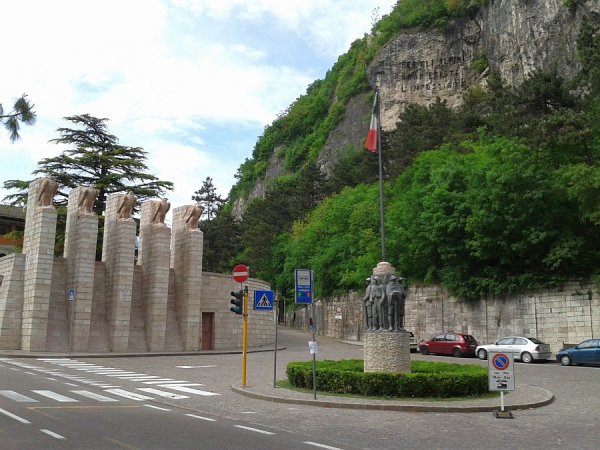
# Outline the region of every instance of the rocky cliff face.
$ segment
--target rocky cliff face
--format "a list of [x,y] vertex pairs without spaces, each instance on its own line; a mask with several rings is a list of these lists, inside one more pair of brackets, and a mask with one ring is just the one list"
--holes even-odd
[[[454,21],[442,30],[404,32],[388,43],[379,53],[367,70],[370,84],[380,89],[382,104],[381,126],[385,130],[394,130],[400,112],[410,103],[429,105],[439,97],[451,106],[459,106],[466,90],[476,84],[484,84],[490,71],[498,72],[505,83],[517,86],[534,70],[549,70],[556,68],[561,76],[568,79],[574,76],[579,69],[576,53],[577,40],[583,18],[600,23],[600,0],[575,0],[573,9],[566,7],[561,0],[490,0],[489,4],[474,17]],[[323,173],[330,174],[332,168],[347,146],[361,147],[370,121],[371,104],[367,96],[361,95],[349,102],[344,119],[330,135],[318,159],[318,163]],[[234,209],[239,218],[248,200],[263,195],[270,178],[283,174],[282,161],[274,154],[266,177],[257,184],[247,200],[237,200]],[[473,63],[478,60],[487,62],[489,68],[480,74],[473,71]]]
[[478,58],[485,58],[491,70],[499,73],[504,82],[510,85],[518,85],[535,70],[550,70],[556,67],[560,76],[568,79],[575,75],[579,69],[576,54],[576,44],[583,17],[596,21],[600,20],[600,0],[579,0],[571,10],[563,4],[563,0],[491,0],[488,7],[480,11],[476,17],[457,21],[448,25],[445,29],[401,34],[384,47],[368,69],[368,75],[371,85],[380,89],[383,104],[381,124],[386,131],[394,129],[398,114],[410,103],[428,105],[438,97],[446,100],[450,106],[458,106],[466,89],[477,83],[484,83],[488,71],[479,76],[473,69],[473,63]]

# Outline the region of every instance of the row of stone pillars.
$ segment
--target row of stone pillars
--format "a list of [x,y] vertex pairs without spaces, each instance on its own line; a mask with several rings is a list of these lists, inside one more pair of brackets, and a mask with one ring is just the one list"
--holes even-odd
[[[197,225],[202,211],[197,205],[188,205],[173,209],[173,231],[163,223],[170,206],[166,200],[151,200],[141,204],[140,245],[137,263],[142,267],[142,306],[147,350],[152,351],[164,351],[166,338],[170,269],[174,269],[174,287],[177,318],[183,350],[191,351],[199,349],[201,333],[200,308],[203,236]],[[25,258],[22,300],[12,298],[10,310],[3,311],[0,320],[0,347],[36,351],[47,351],[47,341],[57,217],[52,201],[58,187],[55,181],[43,177],[30,182],[23,251]],[[77,187],[69,193],[64,250],[67,290],[64,294],[68,324],[72,334],[69,338],[75,351],[87,351],[90,346],[93,301],[98,301],[94,294],[95,260],[99,219],[91,210],[99,191],[88,187]],[[104,221],[102,260],[105,265],[105,313],[110,351],[127,352],[129,344],[135,258],[136,225],[131,215],[136,200],[132,193],[110,195],[107,200]],[[75,292],[75,300],[70,302],[68,292]]]

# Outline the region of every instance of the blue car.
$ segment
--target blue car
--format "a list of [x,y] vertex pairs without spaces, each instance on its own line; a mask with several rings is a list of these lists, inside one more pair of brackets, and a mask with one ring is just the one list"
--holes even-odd
[[591,365],[600,365],[600,339],[591,339],[582,342],[574,347],[568,348],[560,351],[556,353],[556,358],[562,365],[567,366],[572,364]]

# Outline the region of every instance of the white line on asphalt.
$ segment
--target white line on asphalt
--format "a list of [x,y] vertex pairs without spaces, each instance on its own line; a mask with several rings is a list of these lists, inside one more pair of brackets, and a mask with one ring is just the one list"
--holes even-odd
[[238,428],[256,432],[269,435],[273,435],[276,433],[269,432],[267,431],[254,428],[240,425],[233,425]]
[[200,416],[192,414],[186,414],[186,416],[203,420],[208,421],[214,422],[217,420],[211,418]]
[[102,402],[117,402],[118,400],[108,397],[92,392],[84,390],[72,390],[73,393],[95,400]]
[[57,439],[65,439],[64,437],[58,434],[46,429],[40,429],[40,431],[48,435]]
[[59,402],[78,402],[78,400],[67,397],[49,390],[32,390],[32,392],[34,392],[45,397],[55,400]]
[[168,383],[172,384],[189,383],[186,381],[178,381],[173,379],[165,378],[164,379],[148,381],[144,381],[143,384],[151,384],[149,385],[156,384],[161,384]]
[[71,361],[71,359],[67,358],[37,358],[37,360],[44,361],[54,362],[63,361]]
[[63,384],[70,386],[76,387],[79,385],[72,383],[66,382]]
[[177,368],[187,369],[200,368],[208,368],[217,367],[217,365],[209,365],[191,366],[187,366],[183,365],[185,366],[174,366]]
[[153,376],[149,375],[148,376],[136,377],[128,377],[128,379],[135,381],[142,381],[159,379],[161,377],[157,376]]
[[54,378],[50,377],[44,377],[47,379],[53,381],[58,381]]
[[16,415],[9,412],[5,410],[0,408],[0,413],[1,413],[18,421],[25,424],[30,424],[31,422]]
[[168,385],[159,385],[159,387],[176,390],[179,391],[189,393],[205,396],[211,396],[222,395],[218,393],[217,393],[200,390],[194,389],[181,385],[176,385],[170,384]]
[[[133,372],[124,372],[120,373],[117,373],[107,374],[107,376],[112,377],[118,377],[120,378],[124,376],[143,376],[146,374],[140,374]],[[101,374],[99,375],[103,375],[105,374]]]
[[138,401],[149,400],[153,400],[153,398],[139,394],[130,392],[120,389],[106,389],[105,392],[120,396],[134,400]]
[[35,375],[37,374],[30,372],[26,371],[23,373],[31,375]]
[[137,391],[138,390],[152,394],[158,395],[164,397],[174,399],[180,399],[189,398],[188,396],[172,393],[167,392],[152,388],[137,388]]
[[310,445],[330,450],[343,450],[343,449],[336,447],[326,445],[317,443],[310,441],[306,441],[303,443]]
[[257,414],[257,412],[253,411],[243,411],[242,414]]
[[38,400],[33,399],[29,397],[23,395],[11,390],[2,390],[1,392],[0,390],[0,395],[1,395],[12,400],[19,402],[38,402]]
[[155,409],[165,411],[171,411],[171,409],[159,407],[157,406],[146,404],[144,406]]

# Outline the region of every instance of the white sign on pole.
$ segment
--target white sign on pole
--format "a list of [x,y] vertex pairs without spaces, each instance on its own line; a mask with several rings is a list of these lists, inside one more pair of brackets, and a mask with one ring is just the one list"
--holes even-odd
[[488,371],[489,391],[515,391],[514,365],[514,361],[512,353],[498,352],[489,352],[488,357]]
[[309,350],[310,354],[316,354],[318,349],[317,348],[317,341],[309,341]]

